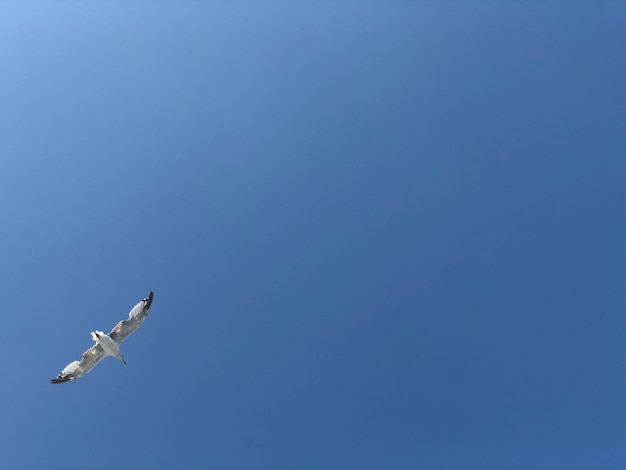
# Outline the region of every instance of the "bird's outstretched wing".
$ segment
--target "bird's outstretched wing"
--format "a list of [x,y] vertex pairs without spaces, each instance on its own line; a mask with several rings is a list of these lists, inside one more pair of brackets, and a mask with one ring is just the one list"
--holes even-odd
[[56,378],[51,380],[51,383],[55,384],[62,383],[80,378],[88,373],[103,359],[108,355],[98,343],[89,349],[84,353],[81,361],[75,361],[67,365],[63,370]]
[[154,293],[150,292],[148,297],[144,299],[131,309],[128,319],[120,321],[111,331],[108,336],[112,339],[120,346],[126,338],[140,327],[148,315],[153,299]]

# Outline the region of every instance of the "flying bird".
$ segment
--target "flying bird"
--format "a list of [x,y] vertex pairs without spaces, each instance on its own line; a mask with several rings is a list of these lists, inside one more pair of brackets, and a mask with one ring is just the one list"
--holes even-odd
[[112,356],[120,360],[125,364],[126,362],[123,355],[120,350],[120,346],[126,338],[138,329],[142,324],[148,315],[153,299],[153,292],[150,292],[148,297],[144,299],[135,306],[130,311],[128,319],[120,321],[111,331],[108,335],[100,331],[91,332],[92,338],[97,343],[84,353],[81,361],[75,361],[66,366],[64,370],[55,378],[50,381],[54,384],[62,383],[80,378],[90,372],[100,361],[108,356]]

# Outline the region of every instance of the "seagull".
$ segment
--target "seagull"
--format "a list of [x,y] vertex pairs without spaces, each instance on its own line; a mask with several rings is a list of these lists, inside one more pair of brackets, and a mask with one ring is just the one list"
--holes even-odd
[[100,331],[91,332],[92,338],[97,343],[84,353],[81,361],[75,361],[66,366],[63,370],[56,378],[51,380],[52,384],[62,383],[77,379],[89,373],[100,361],[108,356],[113,356],[125,364],[126,362],[123,355],[120,350],[120,346],[124,340],[141,326],[147,316],[153,300],[153,292],[150,292],[148,296],[132,308],[129,314],[129,318],[121,321],[114,327],[108,335]]

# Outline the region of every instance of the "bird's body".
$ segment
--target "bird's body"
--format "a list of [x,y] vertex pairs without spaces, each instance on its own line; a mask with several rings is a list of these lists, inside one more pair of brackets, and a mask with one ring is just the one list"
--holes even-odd
[[91,332],[92,336],[92,339],[98,343],[102,348],[106,354],[114,357],[118,359],[124,363],[126,362],[120,349],[118,344],[112,339],[101,331]]
[[137,329],[139,328],[147,316],[153,300],[153,292],[150,292],[149,296],[137,304],[130,312],[128,319],[120,321],[107,336],[101,331],[91,332],[92,338],[97,343],[84,353],[81,361],[75,361],[69,364],[56,378],[51,380],[52,384],[62,383],[80,378],[90,372],[100,361],[108,356],[113,356],[126,364],[123,354],[121,353],[120,346],[125,339]]

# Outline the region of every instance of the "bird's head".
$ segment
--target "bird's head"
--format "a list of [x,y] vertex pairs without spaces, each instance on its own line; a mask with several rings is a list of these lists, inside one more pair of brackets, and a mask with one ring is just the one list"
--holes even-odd
[[91,333],[92,335],[92,339],[97,342],[104,336],[104,333],[101,331],[96,331]]

